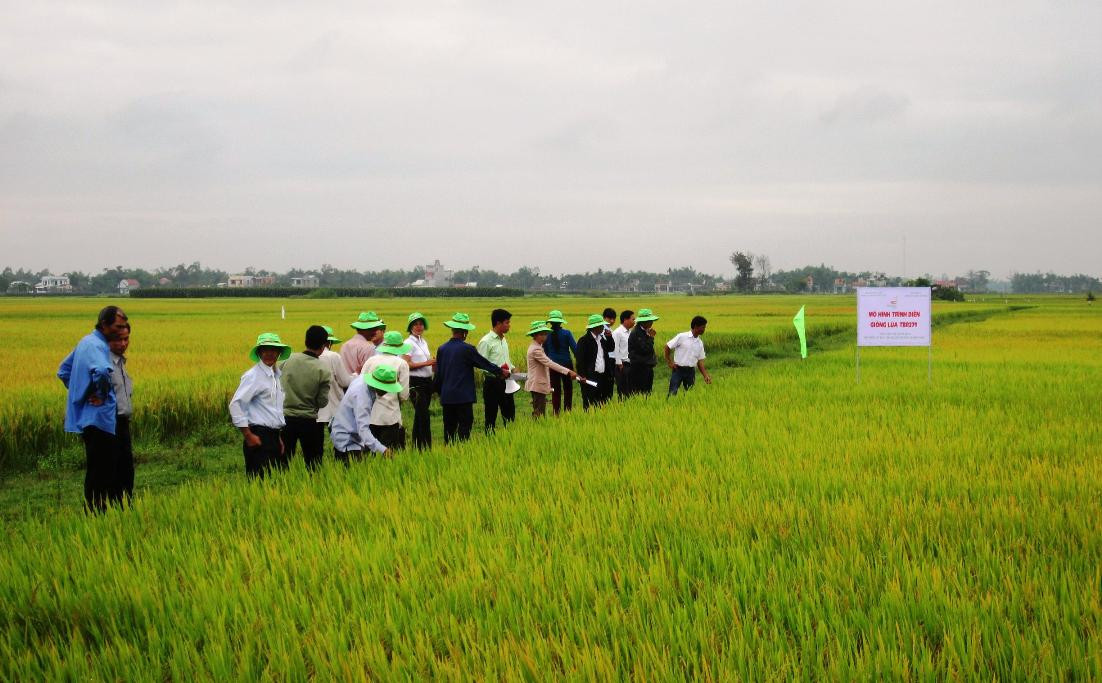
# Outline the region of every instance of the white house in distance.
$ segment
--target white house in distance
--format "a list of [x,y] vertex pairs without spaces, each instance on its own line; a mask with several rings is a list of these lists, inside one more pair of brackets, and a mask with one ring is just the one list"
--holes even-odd
[[291,278],[291,286],[297,288],[315,288],[319,287],[319,276],[311,274],[300,277]]
[[242,287],[254,287],[254,277],[250,275],[243,275],[239,274],[229,276],[227,284],[228,286],[237,288]]
[[130,291],[140,287],[140,283],[135,279],[129,278],[129,279],[121,279],[118,285],[118,290],[120,295],[128,295]]
[[68,276],[48,276],[41,277],[41,281],[34,286],[34,290],[36,294],[48,294],[71,293],[73,290]]
[[438,259],[432,264],[425,266],[425,275],[424,279],[417,280],[410,284],[413,287],[450,287],[454,272],[451,270],[445,269]]

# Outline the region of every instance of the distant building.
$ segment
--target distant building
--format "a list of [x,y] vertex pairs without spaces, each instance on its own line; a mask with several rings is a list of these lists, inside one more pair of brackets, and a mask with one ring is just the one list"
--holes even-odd
[[228,279],[227,286],[233,288],[250,287],[254,287],[254,277],[250,275],[231,275]]
[[68,276],[43,276],[40,281],[34,287],[35,294],[56,294],[71,293],[73,290]]
[[672,288],[672,282],[655,282],[655,293],[669,293]]
[[10,282],[7,291],[10,293],[19,293],[23,294],[30,293],[34,288],[29,282],[18,280]]
[[713,288],[716,291],[723,292],[727,292],[731,289],[730,285],[726,282],[720,281],[721,282],[716,282]]
[[275,285],[276,277],[271,275],[266,276],[253,276],[253,287],[271,287]]
[[451,285],[454,275],[454,271],[445,268],[437,258],[434,263],[425,267],[425,276],[422,280],[416,281],[424,283],[419,285],[415,282],[413,286],[436,287],[447,287]]
[[319,287],[319,277],[316,275],[305,275],[307,276],[291,278],[291,286],[297,288],[315,288]]
[[140,283],[135,279],[129,278],[131,279],[121,279],[118,285],[118,290],[119,294],[124,296],[128,295],[131,291],[140,287]]

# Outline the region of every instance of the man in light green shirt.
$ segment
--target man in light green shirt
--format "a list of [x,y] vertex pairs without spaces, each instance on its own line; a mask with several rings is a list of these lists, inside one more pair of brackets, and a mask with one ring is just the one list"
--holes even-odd
[[480,354],[504,370],[502,377],[486,376],[484,382],[485,431],[488,435],[495,430],[497,414],[500,408],[503,425],[513,421],[515,417],[515,407],[512,393],[505,391],[509,375],[514,369],[511,363],[508,343],[505,337],[511,326],[511,314],[503,309],[494,309],[491,314],[492,330],[479,341],[477,349]]

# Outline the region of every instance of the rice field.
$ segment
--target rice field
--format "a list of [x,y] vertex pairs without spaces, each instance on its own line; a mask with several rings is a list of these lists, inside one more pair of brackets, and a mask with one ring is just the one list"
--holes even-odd
[[[926,349],[864,349],[861,384],[855,382],[852,344],[818,348],[813,340],[852,326],[852,298],[808,299],[812,357],[791,360],[789,320],[802,301],[783,298],[664,299],[643,302],[664,315],[660,336],[680,331],[697,311],[712,320],[707,337],[716,382],[669,401],[657,395],[535,423],[528,420],[459,446],[307,474],[301,465],[260,485],[237,475],[195,479],[156,496],[140,493],[133,511],[89,518],[71,509],[9,521],[0,548],[0,679],[508,679],[785,680],[796,679],[1099,679],[1102,670],[1102,312],[1073,299],[1024,302],[1032,308],[1010,311],[1000,302],[934,309],[948,323],[934,330],[934,382],[926,383]],[[192,390],[226,393],[247,365],[243,350],[259,328],[279,331],[299,345],[295,332],[316,321],[340,327],[360,309],[345,302],[289,302],[285,324],[267,302],[134,302],[127,308],[135,325],[132,357],[138,404],[156,395],[168,404]],[[50,369],[85,328],[100,303],[52,302],[47,316],[3,302],[2,335],[42,325],[41,345],[20,349],[16,364]],[[560,307],[572,323],[606,302],[527,299],[505,302],[520,322]],[[5,394],[60,402],[59,389],[23,367],[21,383]],[[236,436],[227,426],[226,458],[240,457]],[[477,318],[488,318],[489,302],[463,302]],[[387,319],[405,318],[387,302],[373,306]]]

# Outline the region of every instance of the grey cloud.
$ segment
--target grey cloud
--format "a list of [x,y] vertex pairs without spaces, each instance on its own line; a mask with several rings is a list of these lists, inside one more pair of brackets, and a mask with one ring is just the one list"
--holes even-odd
[[902,115],[910,105],[910,99],[905,95],[889,92],[879,87],[867,85],[839,96],[835,105],[820,115],[820,121],[829,124],[848,124],[875,123],[896,118]]

